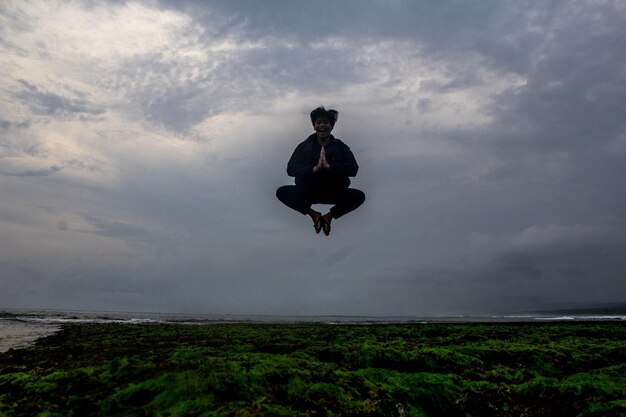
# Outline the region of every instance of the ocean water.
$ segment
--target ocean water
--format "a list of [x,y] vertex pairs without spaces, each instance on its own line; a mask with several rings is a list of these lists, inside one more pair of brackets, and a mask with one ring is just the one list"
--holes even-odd
[[152,323],[193,325],[239,323],[322,323],[339,325],[346,324],[451,323],[484,322],[535,322],[558,321],[626,321],[626,314],[591,314],[587,313],[561,314],[542,313],[497,315],[421,317],[402,316],[384,317],[350,316],[279,316],[211,315],[203,315],[152,313],[114,312],[9,309],[0,310],[0,352],[4,352],[12,348],[20,348],[28,346],[38,339],[52,334],[66,325],[85,323],[126,323],[133,324]]

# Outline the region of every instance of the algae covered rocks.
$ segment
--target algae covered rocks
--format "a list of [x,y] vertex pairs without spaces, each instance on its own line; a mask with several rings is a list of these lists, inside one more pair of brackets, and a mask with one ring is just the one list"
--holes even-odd
[[626,413],[626,326],[619,322],[572,323],[506,323],[334,325],[324,324],[218,324],[214,325],[122,324],[74,324],[26,349],[16,349],[0,354],[0,416],[154,416],[399,416],[541,416],[552,415],[617,416]]

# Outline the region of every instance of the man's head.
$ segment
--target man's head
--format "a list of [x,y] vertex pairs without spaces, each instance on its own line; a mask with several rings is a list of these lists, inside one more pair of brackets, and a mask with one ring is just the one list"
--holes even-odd
[[322,105],[312,111],[310,114],[311,121],[314,126],[316,121],[319,118],[326,118],[333,128],[338,118],[338,111],[332,109],[326,110]]
[[319,140],[324,141],[329,137],[332,130],[338,118],[338,111],[331,109],[327,110],[323,107],[319,107],[312,111],[310,115],[313,126],[317,134]]

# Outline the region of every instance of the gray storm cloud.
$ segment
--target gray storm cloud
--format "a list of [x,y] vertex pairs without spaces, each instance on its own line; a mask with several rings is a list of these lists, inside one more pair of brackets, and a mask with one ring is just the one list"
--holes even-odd
[[[530,310],[552,305],[623,302],[626,240],[626,121],[622,116],[626,85],[626,10],[620,1],[594,2],[379,3],[375,2],[304,3],[225,1],[63,3],[56,6],[34,1],[0,5],[0,220],[0,306],[106,309],[248,314],[300,314],[427,315]],[[321,104],[340,110],[334,134],[350,145],[361,168],[353,183],[367,194],[365,206],[334,223],[331,237],[316,235],[308,219],[287,209],[274,197],[276,187],[293,182],[284,171],[293,147],[312,132],[307,112]]]

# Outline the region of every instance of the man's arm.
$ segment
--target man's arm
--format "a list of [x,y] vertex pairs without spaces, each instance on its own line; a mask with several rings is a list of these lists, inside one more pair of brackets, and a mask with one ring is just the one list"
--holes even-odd
[[304,150],[304,143],[302,143],[297,146],[292,155],[287,165],[287,174],[292,177],[300,177],[312,175],[314,166],[307,161],[306,156]]
[[348,146],[343,144],[339,148],[341,155],[340,162],[336,162],[334,161],[330,163],[330,169],[343,175],[346,175],[350,177],[356,177],[359,167],[353,154]]

